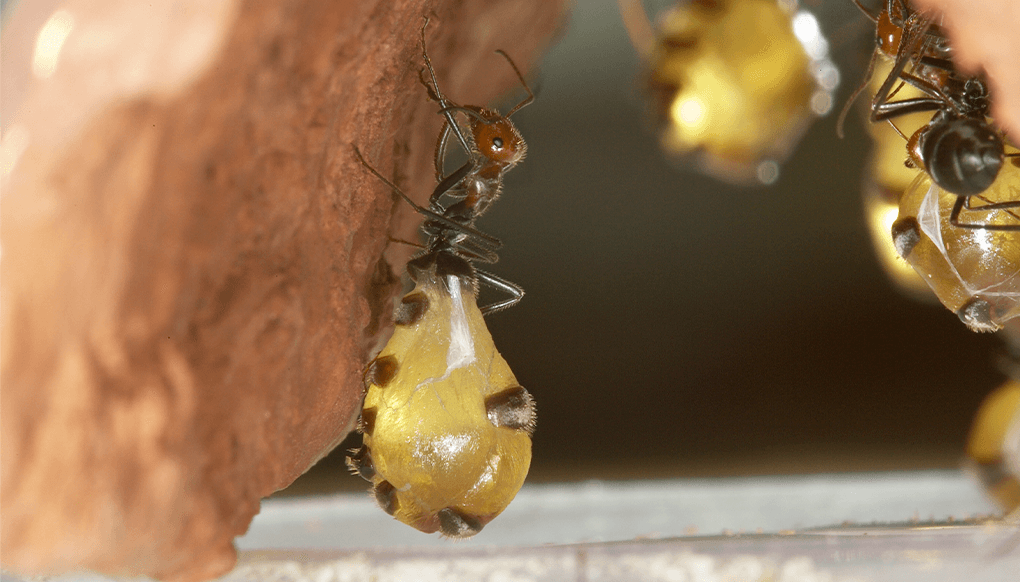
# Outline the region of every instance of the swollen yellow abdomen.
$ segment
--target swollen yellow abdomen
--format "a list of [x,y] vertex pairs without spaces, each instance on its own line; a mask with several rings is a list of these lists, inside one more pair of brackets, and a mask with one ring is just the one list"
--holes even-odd
[[1020,381],[1010,380],[987,396],[976,414],[967,445],[967,454],[975,471],[991,497],[1008,513],[1020,510],[1020,457],[1020,414]]
[[[1020,315],[1020,231],[962,228],[951,224],[951,214],[958,197],[934,185],[929,175],[921,173],[900,197],[898,218],[892,227],[892,235],[897,251],[927,283],[940,301],[949,309],[954,312],[974,331],[996,331],[1008,320]],[[964,209],[960,217],[963,222],[995,226],[1017,225],[1016,209],[981,210],[982,206],[1016,200],[1020,187],[1020,168],[1010,163],[1004,166],[992,186],[982,193],[979,201],[975,200],[973,209]]]
[[761,164],[774,164],[785,159],[811,119],[828,111],[838,75],[827,55],[827,47],[813,16],[805,12],[794,14],[784,3],[771,0],[745,0],[706,3],[682,2],[660,15],[658,39],[649,54],[648,90],[661,126],[660,139],[663,150],[684,157],[693,157],[703,169],[720,178],[736,182],[770,180]]
[[535,413],[532,397],[519,383],[495,347],[469,285],[456,276],[441,277],[420,275],[415,288],[405,296],[397,315],[397,326],[391,339],[366,372],[367,389],[362,418],[364,446],[348,463],[372,483],[377,498],[385,510],[401,521],[427,533],[438,531],[451,537],[469,537],[504,510],[521,487],[529,469]]

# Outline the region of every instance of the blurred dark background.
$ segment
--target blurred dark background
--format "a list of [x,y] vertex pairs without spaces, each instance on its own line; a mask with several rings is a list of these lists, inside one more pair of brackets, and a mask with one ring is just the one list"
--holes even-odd
[[[845,140],[836,139],[837,112],[861,79],[873,44],[873,27],[848,0],[806,2],[821,21],[843,75],[833,113],[814,124],[771,187],[735,188],[670,163],[659,151],[637,83],[642,63],[629,41],[614,0],[580,0],[567,30],[533,77],[539,99],[514,117],[529,146],[528,158],[508,175],[503,198],[479,226],[506,243],[493,272],[521,284],[528,293],[519,305],[488,320],[497,345],[520,381],[537,398],[539,414],[531,481],[759,474],[958,467],[971,418],[983,396],[1004,379],[996,367],[997,338],[973,333],[941,305],[919,303],[900,295],[886,278],[872,250],[862,210],[861,181],[868,142],[857,116],[851,116]],[[364,482],[343,469],[345,443],[295,483],[289,493],[365,488]]]

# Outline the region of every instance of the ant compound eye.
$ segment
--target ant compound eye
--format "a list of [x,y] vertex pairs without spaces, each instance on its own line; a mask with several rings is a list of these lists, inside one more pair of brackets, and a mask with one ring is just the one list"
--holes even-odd
[[476,143],[485,146],[480,148],[480,153],[494,162],[504,166],[512,166],[523,158],[526,150],[526,146],[518,131],[508,119],[504,118],[491,123],[476,123],[474,130]]
[[970,196],[984,192],[995,180],[1004,163],[1004,147],[1001,137],[986,123],[981,120],[972,118],[959,118],[932,127],[924,137],[921,145],[922,155],[927,171],[938,185],[945,190],[960,196]]

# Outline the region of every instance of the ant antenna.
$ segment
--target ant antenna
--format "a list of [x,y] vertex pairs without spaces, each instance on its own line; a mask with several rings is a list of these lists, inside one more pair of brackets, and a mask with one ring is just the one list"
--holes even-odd
[[878,56],[878,52],[876,49],[872,54],[868,67],[865,73],[863,81],[851,95],[841,111],[837,121],[836,129],[837,137],[842,140],[845,136],[844,129],[846,118],[853,104],[857,99],[866,89],[872,78]]
[[867,18],[873,22],[877,23],[881,14],[871,12],[868,8],[863,5],[860,0],[852,0],[853,3],[864,13]]
[[532,91],[525,81],[522,74],[514,62],[508,54],[500,48],[494,51],[505,58],[514,71],[525,90],[528,94],[528,97],[511,109],[511,111],[504,116],[510,118],[514,113],[533,102],[535,97]]

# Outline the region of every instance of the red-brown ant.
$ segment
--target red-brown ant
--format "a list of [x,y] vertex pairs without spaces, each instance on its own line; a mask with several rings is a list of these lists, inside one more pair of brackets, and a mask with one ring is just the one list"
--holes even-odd
[[[366,162],[356,146],[354,151],[360,162],[425,218],[421,228],[428,241],[423,251],[407,264],[411,274],[427,265],[443,262],[445,268],[471,281],[475,288],[480,283],[509,294],[508,298],[480,308],[484,316],[517,304],[525,293],[520,286],[495,275],[475,268],[471,261],[494,263],[498,261],[497,251],[502,245],[501,241],[474,228],[475,221],[496,199],[501,191],[503,174],[523,159],[527,145],[508,117],[534,100],[534,96],[516,65],[504,51],[498,50],[511,66],[529,95],[505,116],[494,110],[475,106],[461,106],[445,98],[440,89],[426,47],[425,32],[430,19],[426,18],[420,31],[424,61],[432,83],[427,82],[423,68],[418,75],[430,98],[439,104],[440,112],[446,119],[437,142],[434,158],[438,184],[430,195],[428,208],[417,205],[395,185]],[[451,132],[456,136],[469,158],[461,167],[445,176],[443,172]],[[458,112],[467,115],[467,123],[462,126],[455,117]],[[447,206],[442,203],[443,196],[451,197],[454,201]]]
[[[458,202],[444,209],[447,216],[460,216],[471,223],[487,210],[488,206],[495,201],[501,191],[503,174],[523,159],[527,150],[526,143],[510,119],[514,113],[533,102],[534,96],[516,65],[506,52],[499,50],[495,51],[509,63],[528,95],[505,115],[491,109],[471,105],[461,106],[447,99],[441,91],[426,48],[425,32],[429,22],[427,17],[421,29],[421,40],[425,67],[419,71],[419,78],[431,99],[439,104],[441,114],[446,117],[435,148],[434,161],[438,184],[430,198],[430,206],[437,210],[440,197],[445,195],[457,198]],[[451,131],[455,135],[469,158],[465,164],[449,174],[445,174],[445,160]],[[467,122],[461,125],[456,118],[456,113],[467,115]],[[427,68],[429,79],[424,76]]]

